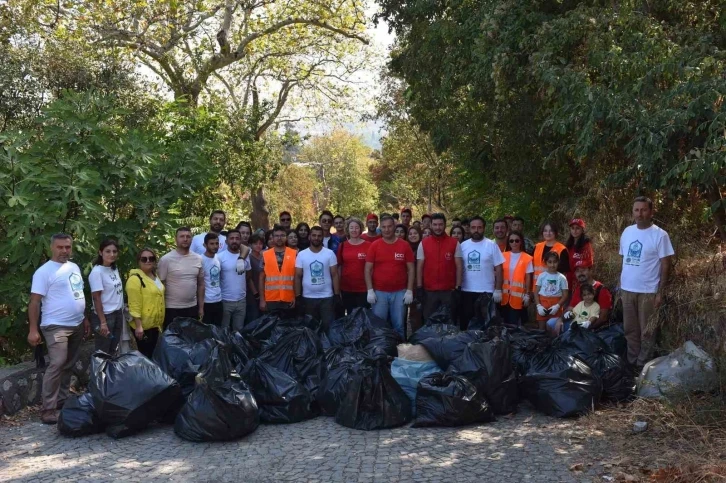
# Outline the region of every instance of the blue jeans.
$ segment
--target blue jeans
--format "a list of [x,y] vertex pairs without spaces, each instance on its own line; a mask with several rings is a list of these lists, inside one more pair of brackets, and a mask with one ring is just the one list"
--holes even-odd
[[404,338],[404,305],[403,300],[406,290],[394,292],[386,292],[375,290],[376,302],[372,307],[374,314],[384,320],[390,321],[392,328],[398,332],[402,339]]
[[[552,318],[547,321],[547,327],[553,331],[559,318]],[[562,333],[569,330],[571,325],[571,322],[565,321],[563,321],[563,324],[560,333]]]

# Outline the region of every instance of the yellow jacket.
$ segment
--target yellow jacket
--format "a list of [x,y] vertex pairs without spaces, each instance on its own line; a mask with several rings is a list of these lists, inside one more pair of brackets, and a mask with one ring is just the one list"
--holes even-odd
[[[141,269],[132,269],[129,273],[125,288],[127,294],[129,311],[131,316],[142,320],[142,326],[144,330],[155,328],[162,329],[163,325],[165,310],[164,287],[159,290],[153,278],[148,277]],[[134,330],[136,326],[132,318],[130,325]]]

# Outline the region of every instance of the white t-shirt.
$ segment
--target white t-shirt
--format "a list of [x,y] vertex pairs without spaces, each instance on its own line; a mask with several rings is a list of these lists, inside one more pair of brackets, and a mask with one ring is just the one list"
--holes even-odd
[[85,308],[84,285],[80,269],[74,262],[59,263],[49,260],[34,273],[32,282],[31,293],[42,295],[41,320],[41,327],[50,325],[75,326],[81,323],[84,317]]
[[[123,293],[122,282],[117,269],[100,265],[95,265],[89,275],[89,284],[92,293],[100,291],[104,314],[109,314],[123,308]],[[95,304],[93,304],[93,311],[96,312]]]
[[620,254],[623,258],[620,285],[623,290],[639,293],[657,293],[660,280],[661,259],[673,255],[674,251],[668,233],[654,224],[645,230],[638,229],[637,225],[631,225],[624,230],[620,240]]
[[[508,280],[514,280],[514,274],[518,263],[521,256],[522,252],[516,253],[510,252],[510,262],[509,269]],[[529,274],[534,272],[533,264],[531,260],[525,269],[525,273]]]
[[[204,246],[204,237],[206,236],[207,232],[198,234],[193,237],[190,249],[193,252],[202,255],[206,252],[206,248]],[[226,236],[219,233],[219,247],[218,254],[226,250]]]
[[233,253],[226,251],[216,255],[220,263],[221,269],[221,296],[223,301],[230,302],[236,302],[245,299],[246,295],[246,282],[247,272],[251,270],[249,256],[244,259],[240,259],[240,253]]
[[484,293],[493,293],[495,289],[495,267],[503,264],[505,260],[501,252],[496,244],[490,240],[485,238],[477,242],[471,239],[464,241],[461,245],[461,253],[463,261],[462,284],[462,290],[467,292]]
[[566,277],[562,274],[558,272],[553,274],[546,272],[542,272],[537,278],[536,284],[539,288],[538,294],[541,296],[550,297],[561,297],[563,290],[568,290],[568,283]]
[[313,253],[309,248],[301,251],[297,255],[295,264],[296,268],[302,268],[303,272],[302,283],[302,295],[306,298],[323,298],[332,297],[334,293],[332,279],[330,275],[330,267],[337,266],[337,259],[335,253],[328,248],[322,247],[318,253]]
[[202,255],[205,281],[205,303],[216,303],[222,301],[222,296],[220,280],[221,265],[219,260],[216,255],[210,258],[205,255]]

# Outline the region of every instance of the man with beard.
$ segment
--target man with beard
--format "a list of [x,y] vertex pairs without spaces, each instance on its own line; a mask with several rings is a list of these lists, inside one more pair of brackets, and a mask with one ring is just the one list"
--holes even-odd
[[299,311],[304,309],[305,314],[321,321],[323,329],[327,332],[330,324],[335,318],[335,310],[342,307],[336,256],[331,249],[323,247],[323,229],[318,226],[313,226],[310,233],[310,247],[298,253],[295,263],[295,284],[296,306]]
[[395,223],[393,218],[389,215],[381,217],[382,238],[373,242],[368,250],[364,272],[367,291],[367,302],[372,305],[372,309],[376,316],[389,321],[402,338],[405,338],[404,323],[404,307],[413,302],[413,289],[415,280],[414,255],[410,245],[405,241],[395,236]]
[[[515,216],[511,222],[511,230],[520,233],[524,233],[524,219],[519,216]],[[523,251],[531,256],[534,254],[535,245],[530,238],[525,237]]]
[[366,218],[366,222],[367,232],[363,233],[361,237],[364,241],[372,242],[382,237],[377,231],[378,227],[378,216],[373,213],[369,213]]
[[[213,233],[218,235],[219,245],[219,252],[226,250],[226,237],[222,233],[226,224],[226,215],[224,211],[220,210],[214,210],[209,217],[210,228],[208,233]],[[201,233],[193,237],[191,245],[191,251],[199,255],[203,255],[207,249],[204,246],[204,238],[207,233]]]
[[196,253],[190,251],[192,237],[190,228],[186,227],[177,228],[175,237],[176,248],[163,256],[159,259],[158,270],[158,276],[165,287],[165,316],[163,330],[176,318],[179,317],[203,319],[204,313],[205,285],[203,263],[202,257]]
[[292,223],[292,218],[291,214],[287,211],[282,211],[279,215],[279,225],[282,226],[288,233],[291,229]]
[[494,238],[491,240],[496,243],[502,253],[507,250],[507,238],[509,231],[509,227],[507,222],[505,218],[500,218],[495,220],[493,224],[493,228]]
[[[502,299],[503,265],[505,261],[502,253],[495,243],[484,236],[485,222],[483,218],[476,216],[469,221],[471,238],[460,244],[463,260],[462,292],[459,313],[459,323],[462,330],[466,330],[469,322],[475,315],[476,300],[481,297],[481,309],[486,310],[489,306],[490,300],[498,304]],[[491,311],[487,314],[483,314],[491,317],[495,313]]]
[[204,315],[203,323],[219,326],[222,320],[223,312],[223,305],[220,281],[221,273],[221,267],[220,262],[216,255],[218,253],[219,243],[218,236],[214,233],[206,233],[204,243],[206,250],[202,257],[204,270],[205,282]]
[[595,280],[592,273],[592,260],[581,260],[576,262],[575,271],[575,276],[578,281],[573,290],[573,294],[564,314],[565,319],[573,318],[572,310],[576,305],[582,301],[581,290],[581,285],[586,284],[591,285],[595,292],[595,301],[600,307],[600,311],[598,320],[590,324],[585,324],[586,328],[593,330],[605,325],[609,322],[609,316],[612,309],[612,296],[609,290],[600,282]]
[[[227,238],[227,251],[217,255],[220,263],[221,275],[221,289],[223,309],[222,320],[222,327],[230,328],[234,331],[239,331],[243,328],[246,312],[246,297],[247,281],[251,268],[248,256],[242,256],[241,249],[241,236],[238,230],[229,230]],[[249,247],[246,252],[249,253]]]
[[264,312],[279,310],[287,310],[295,308],[295,293],[294,288],[296,251],[286,246],[286,230],[282,227],[276,224],[272,231],[273,248],[263,252],[263,266],[259,277],[260,310]]
[[451,296],[460,294],[462,279],[462,255],[461,248],[457,240],[446,234],[446,217],[440,213],[434,213],[431,224],[433,235],[424,239],[419,245],[416,258],[417,262],[417,298],[422,305],[422,309],[424,320],[429,317],[443,304],[449,305],[454,312],[458,305],[456,298]]

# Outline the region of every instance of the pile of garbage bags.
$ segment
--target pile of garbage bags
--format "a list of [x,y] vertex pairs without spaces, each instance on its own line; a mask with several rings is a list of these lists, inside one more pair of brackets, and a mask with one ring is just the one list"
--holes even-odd
[[291,424],[322,415],[332,417],[342,426],[362,430],[393,428],[414,421],[414,427],[455,426],[492,422],[497,415],[513,414],[522,398],[546,414],[560,417],[575,416],[592,410],[601,400],[621,401],[633,396],[635,381],[619,351],[625,338],[620,329],[610,327],[600,335],[573,325],[571,330],[553,341],[542,332],[501,325],[494,317],[479,314],[475,329],[459,331],[447,310],[438,312],[404,344],[395,330],[369,310],[361,308],[333,322],[325,333],[319,322],[308,316],[290,316],[279,313],[265,314],[235,333],[191,319],[177,318],[162,334],[151,361],[136,351],[114,357],[99,351],[94,353],[88,393],[68,399],[61,412],[58,425],[61,434],[74,437],[104,432],[117,439],[141,431],[155,421],[172,424],[178,437],[191,441],[220,441],[240,438],[255,431],[259,424]]

